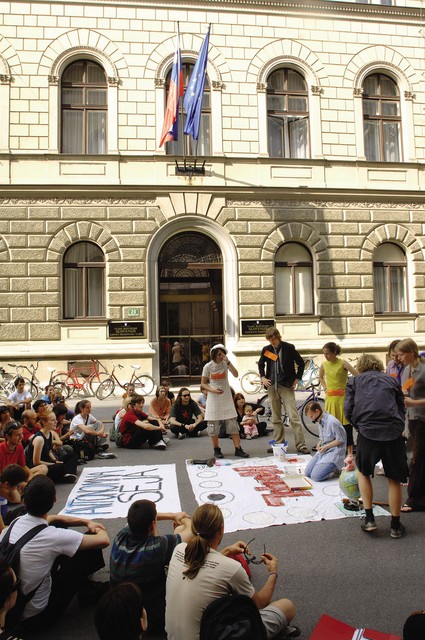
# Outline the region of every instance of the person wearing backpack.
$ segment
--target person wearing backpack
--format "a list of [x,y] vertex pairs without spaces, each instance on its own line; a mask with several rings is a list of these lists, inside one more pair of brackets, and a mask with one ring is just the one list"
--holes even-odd
[[[48,515],[56,500],[55,486],[51,479],[45,476],[37,476],[25,487],[24,498],[28,513],[16,519],[0,536],[0,557],[5,557],[5,553],[33,529],[39,527],[40,529],[28,544],[23,545],[19,552],[19,567],[18,576],[21,582],[20,591],[23,597],[33,594],[26,603],[20,621],[22,627],[33,633],[51,626],[61,617],[74,596],[78,593],[79,601],[85,604],[96,602],[109,587],[109,583],[101,583],[88,580],[89,576],[105,566],[102,550],[109,545],[109,537],[103,525],[87,519],[61,515]],[[6,617],[6,629],[17,622],[11,610],[11,618]],[[73,530],[70,526],[86,527],[90,536]]]
[[288,599],[281,599],[271,602],[276,584],[278,575],[278,559],[268,552],[261,556],[268,573],[267,581],[257,593],[249,580],[246,572],[240,563],[230,557],[244,552],[247,546],[244,542],[239,541],[219,552],[218,548],[224,534],[224,522],[221,510],[215,504],[204,504],[194,511],[191,524],[194,537],[189,542],[179,544],[174,551],[169,567],[166,586],[166,629],[168,640],[199,640],[202,615],[207,606],[214,601],[230,594],[238,594],[248,596],[258,608],[267,639],[274,638],[283,631],[288,631],[288,625],[295,615],[295,605]]

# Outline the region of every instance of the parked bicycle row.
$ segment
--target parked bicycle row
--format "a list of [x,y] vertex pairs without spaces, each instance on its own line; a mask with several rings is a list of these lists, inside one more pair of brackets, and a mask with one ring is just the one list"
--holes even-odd
[[[44,394],[51,395],[62,395],[65,399],[75,396],[95,396],[101,400],[112,395],[117,387],[125,390],[128,384],[133,384],[139,395],[150,395],[156,386],[152,377],[147,373],[139,373],[141,366],[137,364],[132,364],[132,374],[128,380],[120,380],[116,373],[116,369],[124,369],[122,365],[111,362],[112,370],[108,370],[106,366],[98,360],[92,358],[85,367],[76,367],[74,362],[67,371],[58,371],[53,367],[47,367],[51,377],[48,382],[43,384],[38,377],[37,373],[40,363],[40,359],[34,364],[27,365],[10,363],[6,364],[14,371],[6,371],[5,367],[0,367],[0,399],[7,400],[14,394],[25,394],[25,398],[18,397],[17,401],[21,402],[28,398],[35,400]],[[22,384],[23,380],[23,391],[18,392],[18,383]]]

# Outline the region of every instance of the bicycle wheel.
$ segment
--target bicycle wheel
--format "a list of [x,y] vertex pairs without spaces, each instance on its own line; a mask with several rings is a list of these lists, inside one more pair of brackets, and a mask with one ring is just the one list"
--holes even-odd
[[92,395],[96,395],[97,390],[101,383],[109,379],[110,379],[110,374],[106,372],[98,372],[98,374],[94,374],[89,380],[88,382],[88,386]]
[[72,377],[67,374],[63,372],[55,375],[52,379],[51,383],[60,394],[66,399],[72,396],[75,390],[75,386]]
[[38,387],[29,379],[25,377],[24,378],[25,384],[25,388],[31,393],[31,397],[35,400],[36,399],[39,392]]
[[259,392],[262,388],[261,379],[258,372],[254,371],[249,371],[242,375],[240,380],[243,391],[247,394],[255,394]]
[[147,374],[142,374],[142,375],[134,377],[133,382],[137,394],[142,395],[149,395],[152,393],[155,386],[155,383],[152,377]]
[[304,411],[305,407],[309,402],[313,400],[317,402],[321,405],[322,411],[324,410],[324,406],[325,402],[321,397],[317,396],[315,397],[311,396],[306,400],[302,404],[298,409],[304,427],[309,433],[318,438],[319,436],[319,427],[318,423],[313,423],[309,417],[305,415]]
[[102,400],[110,396],[114,392],[115,386],[115,382],[112,378],[108,378],[100,383],[95,393],[96,397],[100,400]]

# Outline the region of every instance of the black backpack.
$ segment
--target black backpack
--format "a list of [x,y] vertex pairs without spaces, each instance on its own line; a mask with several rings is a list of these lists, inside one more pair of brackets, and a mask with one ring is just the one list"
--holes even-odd
[[200,640],[266,640],[267,636],[265,627],[262,621],[260,613],[257,607],[251,598],[245,595],[229,595],[217,599],[210,603],[205,610],[202,616],[200,628]]
[[[10,524],[6,533],[0,542],[0,557],[6,561],[13,570],[18,578],[19,577],[20,551],[23,547],[41,531],[48,526],[47,523],[38,525],[28,531],[14,543],[10,543],[10,535],[13,528],[19,518]],[[6,627],[9,628],[18,622],[26,605],[32,598],[40,586],[41,582],[38,586],[30,592],[24,595],[18,587],[17,601],[14,607],[8,612],[6,622]]]

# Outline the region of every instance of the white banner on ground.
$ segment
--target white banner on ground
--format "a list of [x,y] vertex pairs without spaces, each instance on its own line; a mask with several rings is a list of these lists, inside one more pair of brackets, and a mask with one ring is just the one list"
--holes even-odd
[[61,514],[96,519],[126,517],[129,507],[135,500],[148,499],[156,503],[157,510],[161,512],[177,512],[181,510],[177,482],[175,464],[165,464],[163,465],[140,465],[130,466],[85,468],[73,489]]
[[[291,490],[284,484],[283,465],[272,458],[252,458],[248,460],[231,460],[219,461],[227,466],[215,466],[187,465],[187,470],[198,504],[213,503],[219,506],[223,513],[226,533],[255,528],[262,528],[274,525],[299,523],[313,521],[340,519],[354,514],[337,507],[342,504],[342,496],[337,479],[319,483],[311,481],[312,490]],[[375,515],[389,515],[382,509],[376,507]],[[295,456],[299,464],[311,458],[299,456]]]

